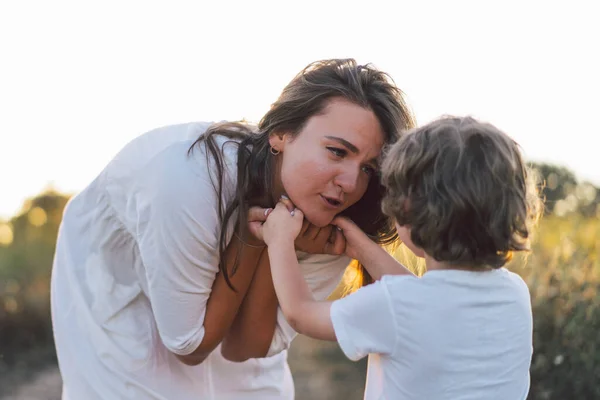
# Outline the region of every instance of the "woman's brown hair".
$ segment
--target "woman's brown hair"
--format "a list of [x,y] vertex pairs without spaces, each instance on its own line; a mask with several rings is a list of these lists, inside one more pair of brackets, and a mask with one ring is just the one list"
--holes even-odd
[[[241,234],[240,223],[246,223],[249,206],[274,207],[270,200],[263,200],[263,204],[255,204],[273,190],[274,165],[269,143],[269,136],[276,134],[298,135],[311,117],[322,112],[332,98],[342,98],[374,112],[384,132],[386,144],[394,143],[402,133],[414,126],[414,119],[400,91],[389,76],[370,65],[358,65],[354,59],[333,59],[313,62],[295,76],[261,120],[256,130],[241,122],[214,124],[191,145],[190,152],[198,143],[204,143],[216,166],[216,181],[215,188],[219,201],[218,209],[221,227],[219,240],[220,270],[229,284],[229,277],[223,261],[227,242],[227,227],[233,215],[238,211],[237,233]],[[375,177],[370,183],[363,198],[342,213],[352,219],[379,244],[388,244],[396,241],[397,235],[393,222],[382,213],[380,204],[385,190]],[[222,195],[223,191],[224,159],[216,139],[218,135],[228,138],[239,147],[237,163],[237,185],[235,198],[228,204],[223,204]],[[360,265],[361,272],[360,285],[368,283],[371,279]]]

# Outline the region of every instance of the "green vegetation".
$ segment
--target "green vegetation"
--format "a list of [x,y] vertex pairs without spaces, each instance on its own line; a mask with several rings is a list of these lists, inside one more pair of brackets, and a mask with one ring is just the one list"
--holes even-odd
[[[600,398],[600,386],[596,383],[600,373],[600,266],[600,190],[591,184],[579,183],[567,169],[542,164],[537,166],[545,179],[546,215],[540,225],[533,251],[527,259],[517,258],[508,267],[526,280],[530,288],[534,313],[534,356],[531,371],[530,399]],[[49,285],[54,245],[63,209],[68,199],[65,195],[49,190],[26,202],[21,212],[9,221],[0,221],[0,376],[10,373],[28,377],[35,368],[55,362],[49,307]],[[364,362],[356,364],[345,359],[334,345],[300,338],[290,354],[290,360],[295,376],[298,398],[311,398],[310,391],[315,390],[312,398],[321,398],[319,394],[328,393],[328,398],[361,399],[364,385]],[[405,260],[401,247],[398,257]]]

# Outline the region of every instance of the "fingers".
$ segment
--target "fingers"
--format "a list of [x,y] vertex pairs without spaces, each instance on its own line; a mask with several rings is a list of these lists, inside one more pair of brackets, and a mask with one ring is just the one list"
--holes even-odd
[[295,220],[299,220],[301,224],[304,219],[304,215],[303,212],[299,209],[295,208],[291,213],[291,214]]
[[287,196],[283,195],[282,195],[280,199],[280,202],[284,204],[288,210],[288,211],[292,212],[295,208],[294,204],[291,201]]
[[336,235],[333,247],[334,249],[334,254],[338,255],[342,254],[346,251],[346,247],[347,243],[345,237],[342,232],[336,229],[335,228]]
[[283,201],[279,201],[274,209],[278,212],[280,212],[284,211],[288,213],[295,219],[302,218],[302,220],[304,219],[304,215],[300,209],[293,207],[292,210],[289,210],[288,205]]
[[336,226],[342,230],[347,229],[352,229],[355,225],[353,221],[348,218],[341,216],[337,216],[332,222],[332,224]]
[[265,222],[268,216],[272,210],[271,208],[251,207],[248,212],[248,221],[250,222],[254,222],[258,221],[261,222]]
[[333,229],[332,233],[329,239],[325,245],[325,250],[327,254],[340,255],[344,253],[346,248],[346,241],[344,236],[341,231],[337,229]]
[[280,200],[276,205],[274,209],[274,211],[278,212],[279,213],[283,211],[287,213],[291,213],[291,210],[288,210],[287,206],[282,202]]
[[268,216],[272,212],[272,208],[251,207],[248,211],[248,229],[251,234],[259,240],[264,241],[263,228],[262,224],[265,222]]
[[255,237],[261,241],[264,241],[263,230],[263,226],[262,222],[258,221],[252,221],[248,223],[248,229],[251,234]]

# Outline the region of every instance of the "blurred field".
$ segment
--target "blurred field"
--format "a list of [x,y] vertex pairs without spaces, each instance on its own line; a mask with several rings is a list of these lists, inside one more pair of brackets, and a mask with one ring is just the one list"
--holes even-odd
[[[565,195],[561,213],[550,213],[542,220],[532,253],[527,260],[517,258],[508,266],[526,280],[530,288],[534,313],[534,356],[531,372],[532,384],[529,399],[600,399],[600,299],[598,295],[600,283],[600,222],[597,204],[583,212],[576,212]],[[19,215],[6,222],[0,221],[0,397],[16,393],[17,384],[30,382],[38,371],[46,370],[38,382],[56,388],[55,358],[49,314],[49,280],[56,232],[67,196],[49,190],[30,200]],[[365,381],[366,362],[353,363],[345,359],[336,345],[298,337],[290,352],[290,363],[295,379],[298,400],[313,399],[361,399]],[[420,265],[402,255],[402,246],[398,257],[416,268]],[[21,398],[37,399],[42,398],[24,394]],[[597,201],[600,197],[596,191],[596,197],[585,195]],[[553,211],[558,206],[558,201],[551,205]],[[50,389],[43,394],[53,397]]]

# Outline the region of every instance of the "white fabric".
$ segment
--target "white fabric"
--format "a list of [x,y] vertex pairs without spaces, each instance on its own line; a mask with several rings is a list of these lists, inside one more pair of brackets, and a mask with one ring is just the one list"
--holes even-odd
[[449,270],[428,272],[421,278],[410,276],[387,276],[347,297],[334,302],[331,309],[331,317],[339,344],[346,356],[353,360],[358,360],[369,354],[365,399],[420,400],[424,399],[449,400],[525,400],[529,389],[529,370],[532,353],[532,313],[528,288],[519,276],[503,268],[487,272]]
[[[193,123],[161,128],[142,135],[127,145],[88,187],[70,201],[66,208],[59,233],[52,275],[52,315],[59,363],[64,383],[64,398],[77,399],[293,399],[294,388],[287,362],[287,349],[295,333],[280,313],[275,335],[267,358],[235,363],[224,360],[218,347],[202,364],[193,367],[182,364],[173,354],[190,354],[203,340],[205,308],[218,267],[218,243],[219,227],[217,201],[210,174],[216,175],[214,166],[208,166],[204,146],[197,146],[188,157],[188,150],[193,142],[208,127],[207,123]],[[339,281],[348,262],[347,258],[299,253],[300,264],[316,298],[325,299]],[[224,146],[226,181],[223,197],[226,202],[234,195],[236,180],[236,145]]]

